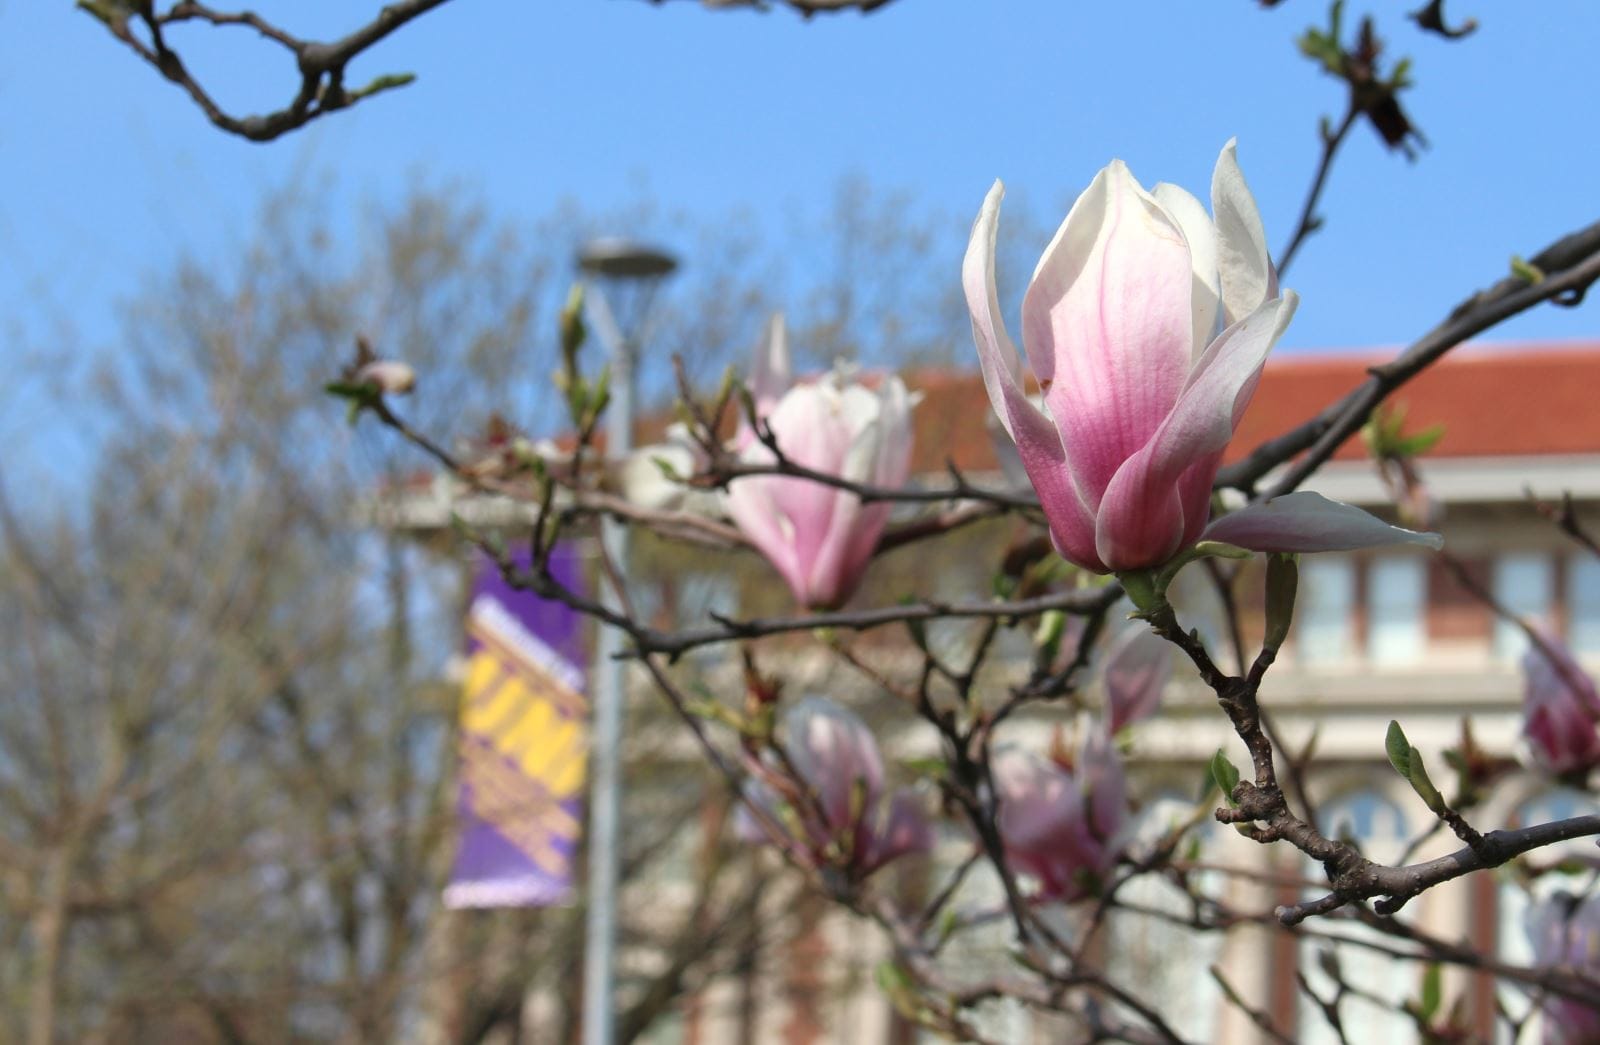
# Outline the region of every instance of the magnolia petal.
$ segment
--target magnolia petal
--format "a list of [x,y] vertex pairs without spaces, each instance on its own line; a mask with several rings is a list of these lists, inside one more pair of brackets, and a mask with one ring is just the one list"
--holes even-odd
[[1393,526],[1352,505],[1336,502],[1311,491],[1300,491],[1249,505],[1210,524],[1202,538],[1261,552],[1298,552],[1343,551],[1397,544],[1416,544],[1436,549],[1442,546],[1443,538],[1436,533],[1420,533]]
[[[844,414],[844,399],[835,383],[826,380],[813,384],[797,386],[786,393],[768,420],[780,451],[792,461],[813,470],[834,475],[844,474],[850,467],[851,448],[857,442]],[[796,559],[806,571],[815,563],[835,517],[837,499],[850,496],[837,488],[802,479],[773,479],[768,489],[779,513],[788,521]]]
[[791,363],[785,318],[783,312],[775,312],[770,318],[763,340],[756,352],[747,386],[754,401],[757,417],[766,417],[775,407],[778,401],[792,385]]
[[915,402],[898,376],[889,376],[878,389],[879,409],[877,423],[881,430],[878,454],[872,474],[872,481],[879,486],[895,488],[905,485],[910,475],[914,433],[911,415]]
[[1185,474],[1199,462],[1215,466],[1252,394],[1266,357],[1292,317],[1298,301],[1292,290],[1223,332],[1199,360],[1177,404],[1147,445],[1123,464],[1108,487],[1096,518],[1096,549],[1102,560],[1114,569],[1144,568],[1165,562],[1195,534],[1195,519],[1209,510],[1210,475]]
[[[768,826],[768,821],[781,823],[781,800],[771,786],[764,781],[752,778],[744,781],[744,801],[739,803],[735,811],[733,823],[733,833],[739,840],[755,844],[773,844],[781,841]],[[752,806],[761,811],[760,816],[753,810]]]
[[1190,251],[1193,274],[1192,305],[1194,336],[1190,357],[1197,360],[1213,341],[1220,302],[1220,289],[1217,264],[1217,238],[1216,227],[1200,202],[1190,192],[1170,183],[1158,183],[1152,190],[1152,194],[1174,219],[1183,233]]
[[858,855],[858,871],[869,873],[886,863],[902,856],[931,850],[934,843],[933,828],[916,793],[909,789],[901,789],[893,794],[886,803],[879,822],[874,827],[867,840],[866,852]]
[[653,510],[676,509],[683,506],[690,490],[680,481],[669,478],[662,468],[663,463],[678,477],[687,478],[700,469],[704,455],[688,436],[681,425],[674,424],[667,429],[667,441],[638,448],[616,466],[616,485],[622,496],[631,503]]
[[1126,628],[1113,642],[1102,669],[1108,732],[1112,735],[1153,715],[1159,706],[1163,692],[1172,674],[1171,648],[1167,642],[1143,625]]
[[1016,439],[1017,416],[1038,415],[1040,422],[1045,421],[1020,392],[1023,379],[1022,362],[1001,317],[995,271],[995,260],[999,213],[1004,196],[1004,184],[997,179],[987,194],[972,229],[963,262],[962,279],[985,386],[997,417],[1007,433]]
[[[1121,836],[1127,820],[1127,781],[1122,759],[1109,735],[1080,718],[1081,745],[1078,752],[1077,778],[1089,816],[1085,825],[1095,841],[1101,845]],[[1106,857],[1114,858],[1114,851],[1106,847],[1102,849]]]
[[1097,511],[1103,492],[1120,465],[1145,444],[1174,406],[1191,364],[1194,327],[1191,305],[1193,274],[1189,248],[1176,221],[1139,185],[1122,161],[1113,161],[1079,198],[1041,260],[1023,300],[1023,342],[1060,435],[1075,485],[1089,508]]
[[1527,685],[1527,694],[1530,701],[1551,702],[1561,699],[1574,701],[1591,720],[1600,719],[1600,695],[1593,680],[1578,663],[1565,644],[1543,627],[1539,629],[1541,643],[1530,643],[1522,658],[1522,667]]
[[1265,231],[1254,196],[1250,191],[1237,161],[1237,139],[1230,139],[1221,152],[1214,170],[1212,189],[1212,205],[1217,231],[1217,264],[1225,325],[1231,325],[1258,308],[1263,302],[1278,296],[1277,277],[1266,242]]
[[864,789],[862,809],[871,809],[877,802],[883,787],[883,766],[875,738],[862,720],[852,712],[822,697],[807,696],[794,705],[785,713],[785,750],[796,771],[817,794],[831,828],[841,830],[851,827],[853,792],[859,786]]
[[963,282],[986,389],[998,420],[1017,447],[1018,456],[1045,509],[1057,550],[1068,560],[1096,572],[1107,572],[1094,551],[1094,523],[1068,468],[1059,433],[1053,423],[1024,395],[1021,386],[1022,363],[1000,317],[994,266],[999,209],[1005,191],[1001,182],[995,181],[975,222],[963,264]]
[[[734,480],[728,484],[726,503],[728,513],[738,528],[773,566],[788,584],[797,601],[803,605],[808,602],[808,575],[800,567],[793,538],[794,526],[781,511],[773,493],[788,484],[803,484],[802,480],[784,477],[758,476]],[[740,458],[748,462],[757,456],[756,451],[766,451],[757,443]],[[767,452],[764,459],[770,463],[771,455]]]
[[999,803],[996,823],[1008,849],[1026,851],[1048,845],[1082,815],[1081,807],[1075,803],[1076,793],[1072,776],[1043,758],[1022,749],[1007,747],[996,752],[991,764],[991,772]]

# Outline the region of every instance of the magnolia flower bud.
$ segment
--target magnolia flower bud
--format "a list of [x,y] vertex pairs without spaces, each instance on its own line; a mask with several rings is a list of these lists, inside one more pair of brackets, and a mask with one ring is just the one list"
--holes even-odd
[[1008,861],[1015,870],[1035,880],[1040,897],[1069,903],[1091,893],[1097,882],[1110,871],[1127,840],[1130,826],[1123,767],[1116,749],[1101,730],[1085,729],[1071,769],[1017,748],[1001,749],[994,757],[991,770],[1000,805],[997,824]]
[[[887,377],[874,391],[838,370],[813,383],[797,385],[779,393],[778,382],[787,379],[787,351],[782,342],[782,324],[773,324],[752,381],[752,395],[758,415],[771,430],[779,451],[792,463],[863,485],[901,487],[909,476],[912,440],[911,409],[915,403],[898,377]],[[813,608],[834,607],[848,599],[859,583],[887,522],[890,505],[884,502],[865,504],[853,492],[805,479],[774,475],[739,478],[728,485],[727,508],[736,525],[784,577],[798,603]],[[777,458],[747,427],[734,440],[742,463],[767,465]],[[771,403],[770,413],[762,417],[763,403]]]
[[354,376],[356,382],[374,385],[384,394],[406,394],[413,390],[416,382],[416,373],[410,365],[403,362],[391,360],[376,360],[367,363],[358,368]]
[[1438,544],[1438,538],[1387,526],[1361,510],[1300,491],[1252,506],[1209,525],[1211,488],[1228,443],[1253,394],[1268,353],[1287,327],[1299,301],[1293,291],[1279,291],[1258,211],[1229,142],[1215,166],[1211,212],[1181,188],[1161,183],[1148,192],[1120,160],[1103,169],[1074,205],[1037,267],[1022,304],[1023,346],[1045,403],[1042,411],[1024,395],[1024,364],[999,315],[995,259],[1002,184],[996,182],[979,210],[963,266],[963,281],[986,390],[1045,512],[1056,548],[1066,560],[1099,574],[1161,567],[1204,538],[1259,551],[1336,550],[1399,542]]
[[[807,697],[791,707],[783,717],[784,753],[799,779],[784,778],[774,760],[764,760],[751,766],[756,778],[748,788],[746,797],[764,811],[766,823],[743,811],[736,829],[743,838],[770,840],[810,866],[839,866],[860,877],[901,856],[928,850],[932,844],[932,830],[912,791],[884,793],[884,768],[877,744],[868,727],[854,714],[825,698]],[[796,794],[792,802],[780,801],[780,793]]]
[[1596,727],[1596,719],[1600,717],[1600,698],[1593,681],[1579,666],[1564,645],[1546,633],[1540,643],[1530,643],[1522,661],[1524,677],[1524,733],[1541,768],[1555,775],[1583,772],[1600,763],[1600,731]]
[[1106,711],[1109,731],[1112,735],[1153,715],[1159,707],[1163,692],[1172,675],[1172,646],[1141,623],[1124,629],[1113,641],[1102,669]]

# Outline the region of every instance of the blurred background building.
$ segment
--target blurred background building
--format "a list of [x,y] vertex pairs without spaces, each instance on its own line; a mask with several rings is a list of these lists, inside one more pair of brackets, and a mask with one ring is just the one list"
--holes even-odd
[[[1465,346],[1408,384],[1391,400],[1408,434],[1442,426],[1442,436],[1417,464],[1423,489],[1412,501],[1446,537],[1444,556],[1414,551],[1306,556],[1291,639],[1263,688],[1263,702],[1292,751],[1315,747],[1315,767],[1304,782],[1324,832],[1353,836],[1375,860],[1425,859],[1458,846],[1448,832],[1427,833],[1435,820],[1385,762],[1383,739],[1390,719],[1399,720],[1441,781],[1452,778],[1441,753],[1460,744],[1464,720],[1488,755],[1517,757],[1521,719],[1521,630],[1497,616],[1473,588],[1564,639],[1582,659],[1600,666],[1600,560],[1582,554],[1535,505],[1570,495],[1580,517],[1600,512],[1600,343]],[[750,945],[652,1027],[644,1041],[701,1045],[921,1040],[873,985],[873,969],[888,953],[869,927],[774,883],[749,909],[776,927],[764,946]],[[1119,913],[1099,952],[1112,970],[1163,1003],[1175,1026],[1199,1040],[1250,1041],[1260,1033],[1224,1001],[1206,969],[1221,961],[1236,988],[1304,1042],[1336,1041],[1297,987],[1298,973],[1319,988],[1326,934],[1358,938],[1367,930],[1350,919],[1323,919],[1294,936],[1251,929],[1195,934],[1153,914]],[[1136,800],[1152,834],[1194,809],[1210,755],[1234,742],[1208,691],[1180,670],[1166,695],[1164,714],[1137,729],[1131,753]],[[666,551],[647,540],[638,548],[630,582],[636,607],[660,624],[690,623],[712,612],[752,615],[783,608],[764,564],[754,557]],[[989,403],[976,373],[924,370],[907,376],[924,397],[917,410],[916,473],[939,485],[951,463],[979,485],[1004,483],[988,426]],[[1281,355],[1270,363],[1230,450],[1230,461],[1315,413],[1360,383],[1391,351]],[[1424,894],[1406,910],[1422,929],[1514,963],[1532,957],[1521,922],[1528,892],[1503,873],[1472,876]],[[892,552],[874,564],[865,599],[916,593],[950,598],[985,591],[1019,525],[1000,520],[945,542]],[[1252,868],[1279,885],[1200,876],[1239,908],[1259,911],[1313,892],[1321,872],[1285,847],[1262,847],[1214,824],[1205,830],[1208,862]],[[1410,1042],[1416,1025],[1397,1008],[1418,994],[1420,965],[1351,950],[1344,978],[1371,994],[1345,1004],[1346,1035],[1362,1042]],[[816,651],[795,643],[792,658],[762,664],[790,679],[789,690],[858,698],[882,723],[893,756],[932,753],[915,722]],[[726,824],[718,799],[672,843],[676,857],[624,882],[624,909],[671,904],[691,894],[697,863]],[[1472,819],[1483,830],[1595,809],[1594,799],[1519,770]],[[1393,519],[1395,495],[1356,436],[1306,486]],[[1194,566],[1179,591],[1180,611],[1224,661],[1232,660],[1222,599]],[[402,527],[442,527],[452,511],[484,511],[465,492],[431,480],[394,505]],[[1523,998],[1495,994],[1490,976],[1450,976],[1445,987],[1487,1029],[1498,1005],[1525,1008]],[[1005,1041],[1061,1041],[1061,1026],[997,1004],[987,1029]],[[887,868],[909,892],[928,891],[969,851],[954,832],[929,866]],[[1246,646],[1258,641],[1261,625],[1260,579],[1247,567],[1233,587]],[[1183,917],[1189,900],[1152,876],[1121,895],[1136,906]],[[1031,639],[1015,629],[1001,638],[988,672],[995,686],[1025,669]],[[711,647],[688,658],[687,668],[739,687],[735,651]],[[1014,724],[1010,738],[1042,747],[1064,714],[1044,709]],[[901,634],[889,628],[860,638],[885,665],[913,653]],[[1003,961],[1008,938],[1003,926],[962,944],[972,960]],[[651,793],[637,786],[625,792],[625,823],[651,819]],[[976,876],[962,901],[975,909],[998,902],[998,885]],[[535,1041],[552,1002],[544,995],[528,997],[525,1018]],[[952,650],[968,639],[970,625],[947,621],[931,638]],[[624,950],[639,972],[665,958]],[[655,699],[636,678],[635,704]]]

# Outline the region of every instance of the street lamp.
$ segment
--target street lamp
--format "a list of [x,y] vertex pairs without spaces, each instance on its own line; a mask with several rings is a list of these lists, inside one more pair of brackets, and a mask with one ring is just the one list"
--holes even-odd
[[[588,889],[582,1026],[584,1045],[612,1045],[614,1038],[614,983],[620,824],[620,754],[625,693],[621,630],[602,624],[597,637],[592,679],[593,721],[588,859]],[[584,295],[590,324],[611,359],[611,398],[607,418],[607,456],[621,461],[631,449],[639,339],[657,286],[678,266],[675,258],[664,251],[620,238],[601,238],[586,244],[577,255],[577,267],[591,279]],[[605,516],[600,523],[601,548],[621,581],[628,573],[629,543],[627,528]],[[611,610],[622,612],[621,593],[602,575],[602,602]],[[606,291],[612,291],[624,306],[621,324]]]

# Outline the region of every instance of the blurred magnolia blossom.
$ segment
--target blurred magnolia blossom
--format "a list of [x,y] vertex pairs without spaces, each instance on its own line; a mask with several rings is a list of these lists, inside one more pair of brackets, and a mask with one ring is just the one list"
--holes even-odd
[[1101,670],[1108,730],[1112,736],[1129,727],[1152,716],[1159,708],[1162,695],[1173,674],[1172,646],[1144,625],[1125,627],[1112,641]]
[[[770,429],[779,451],[792,463],[856,483],[890,488],[903,486],[909,477],[913,433],[910,413],[915,401],[897,376],[885,376],[871,389],[843,365],[813,382],[791,384],[786,339],[780,319],[772,324],[756,360],[749,383],[757,418]],[[786,580],[797,602],[812,608],[831,608],[845,602],[857,587],[890,515],[889,502],[863,503],[855,493],[807,479],[772,474],[737,479],[728,485],[727,508],[735,524]],[[733,446],[742,464],[771,464],[778,458],[748,425],[742,424]]]
[[1038,265],[1022,303],[1023,345],[1044,400],[1042,411],[1025,396],[1023,363],[1001,319],[995,272],[995,249],[1003,185],[996,181],[977,217],[963,266],[963,282],[984,380],[996,413],[1045,509],[1055,547],[1066,560],[1099,574],[1161,567],[1204,537],[1258,551],[1342,550],[1398,542],[1438,544],[1438,537],[1393,528],[1358,509],[1302,491],[1250,506],[1209,525],[1212,486],[1226,447],[1255,390],[1268,353],[1285,329],[1299,301],[1293,291],[1279,291],[1256,204],[1242,177],[1231,140],[1215,164],[1211,216],[1189,192],[1165,183],[1147,192],[1119,160],[1104,168],[1075,203]]
[[721,514],[725,509],[720,491],[695,489],[683,481],[703,470],[707,463],[707,456],[682,423],[674,423],[667,428],[662,442],[641,447],[614,465],[616,486],[620,494],[632,503],[651,510],[686,510],[708,515]]
[[736,829],[746,839],[777,844],[806,866],[842,866],[854,876],[865,876],[897,857],[926,851],[932,846],[932,828],[915,794],[909,788],[886,794],[882,758],[873,734],[855,714],[824,698],[811,696],[797,702],[783,714],[782,748],[795,777],[788,776],[781,761],[770,757],[752,761],[753,779],[746,794],[765,814],[759,818],[741,806]]
[[1105,730],[1085,720],[1080,725],[1078,745],[1068,765],[1015,747],[1001,748],[995,755],[990,769],[999,802],[997,825],[1010,867],[1034,880],[1039,898],[1070,903],[1092,893],[1109,872],[1132,835],[1123,762]]
[[1595,727],[1600,715],[1600,698],[1593,680],[1579,665],[1562,643],[1547,633],[1541,633],[1542,643],[1530,643],[1522,659],[1524,679],[1524,732],[1534,756],[1541,768],[1552,774],[1559,775],[1585,771],[1600,763],[1600,731]]
[[[1558,893],[1537,903],[1528,911],[1527,926],[1538,967],[1559,967],[1600,981],[1600,897],[1579,898],[1565,893]],[[1588,1045],[1600,1040],[1600,1010],[1577,1000],[1550,994],[1545,997],[1542,1008],[1545,1045]]]
[[382,394],[407,394],[414,389],[416,382],[416,374],[413,367],[401,361],[380,359],[367,362],[357,369],[354,376],[355,382],[375,385]]

